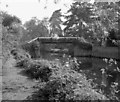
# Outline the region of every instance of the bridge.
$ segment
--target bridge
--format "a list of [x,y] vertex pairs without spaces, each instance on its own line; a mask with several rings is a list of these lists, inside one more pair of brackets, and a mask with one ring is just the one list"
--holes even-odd
[[85,48],[83,49],[88,48],[92,49],[92,44],[89,43],[82,38],[80,37],[60,37],[56,38],[50,37],[40,37],[36,38],[28,42],[29,43],[31,43],[37,41],[43,44],[71,44],[76,45],[80,47],[84,47]]
[[[84,56],[82,57],[87,56],[93,57],[106,58],[112,58],[120,60],[120,46],[118,47],[106,47],[94,46],[83,39],[84,38],[78,37],[60,37],[56,38],[48,37],[38,37],[26,43],[30,44],[35,43],[38,47],[37,51],[36,52],[39,57],[40,55],[40,50],[42,49],[41,46],[43,46],[43,47],[47,44],[57,44],[59,47],[59,44],[65,44],[63,45],[70,44],[72,45],[69,50],[71,53],[72,51],[73,56]],[[56,51],[54,52],[60,52],[60,50]]]

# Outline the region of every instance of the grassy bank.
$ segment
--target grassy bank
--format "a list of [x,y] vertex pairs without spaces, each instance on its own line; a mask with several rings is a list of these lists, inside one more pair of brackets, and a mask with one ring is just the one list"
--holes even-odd
[[73,66],[74,62],[63,64],[65,65],[61,65],[61,63],[53,61],[49,61],[41,59],[39,60],[34,60],[29,57],[27,53],[20,52],[20,51],[15,50],[11,52],[14,56],[16,60],[16,66],[23,69],[28,76],[34,79],[36,79],[40,81],[39,89],[37,93],[32,95],[33,96],[28,97],[29,100],[63,100],[61,101],[66,100],[74,101],[81,100],[86,100],[86,101],[90,100],[94,100],[98,101],[103,100],[108,100],[103,94],[96,91],[91,84],[92,82],[89,80],[87,80],[86,76],[85,76],[81,73],[79,73],[76,71],[74,69],[75,66]]

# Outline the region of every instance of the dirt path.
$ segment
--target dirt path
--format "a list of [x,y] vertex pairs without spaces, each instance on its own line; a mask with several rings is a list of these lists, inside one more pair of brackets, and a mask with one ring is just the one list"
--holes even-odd
[[37,90],[36,86],[39,85],[37,84],[39,83],[34,80],[30,79],[21,73],[23,69],[22,69],[15,67],[14,68],[15,62],[15,61],[12,57],[12,55],[7,61],[5,65],[3,67],[3,76],[2,81],[3,83],[2,86],[3,84],[2,89],[3,94],[2,96],[3,100],[25,100],[30,94],[31,96],[33,92]]

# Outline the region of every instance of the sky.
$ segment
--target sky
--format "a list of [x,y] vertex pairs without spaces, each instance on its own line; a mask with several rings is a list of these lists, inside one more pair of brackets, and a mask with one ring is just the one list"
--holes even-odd
[[[5,11],[6,11],[10,14],[14,15],[21,19],[22,23],[23,23],[29,20],[33,17],[37,17],[39,19],[43,19],[45,17],[51,17],[52,13],[56,10],[61,9],[61,10],[64,14],[70,7],[70,6],[74,0],[59,0],[58,4],[55,4],[53,1],[55,0],[0,0],[0,10]],[[97,0],[100,1],[110,1],[108,0]],[[94,0],[90,0],[92,2],[94,2]],[[48,1],[47,3],[46,5],[46,1]],[[45,10],[45,6],[47,7]],[[80,0],[76,0],[78,1]],[[88,0],[86,0],[88,1],[90,1]]]
[[[50,17],[55,10],[61,9],[64,14],[69,8],[73,1],[74,0],[62,0],[59,2],[57,3],[59,4],[54,4],[53,0],[48,0],[47,4],[46,5],[46,0],[40,0],[40,3],[39,1],[38,3],[39,0],[0,0],[0,10],[5,11],[6,11],[10,14],[15,15],[19,18],[21,19],[22,23],[23,23],[29,20],[33,17],[37,17],[39,19],[43,19],[45,17]],[[45,10],[45,6],[47,7]]]

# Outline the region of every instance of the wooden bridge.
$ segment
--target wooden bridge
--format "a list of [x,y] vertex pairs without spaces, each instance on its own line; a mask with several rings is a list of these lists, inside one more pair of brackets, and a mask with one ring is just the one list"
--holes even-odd
[[[28,42],[28,44],[34,43],[38,44],[39,47],[43,44],[43,45],[48,44],[72,44],[73,46],[72,45],[70,50],[72,50],[74,56],[88,56],[95,57],[106,58],[110,58],[119,59],[120,61],[120,46],[118,47],[106,47],[94,46],[86,41],[82,38],[78,37],[60,37],[56,38],[48,37],[40,37],[36,38]],[[38,51],[39,54],[41,52],[39,51],[40,49]]]

